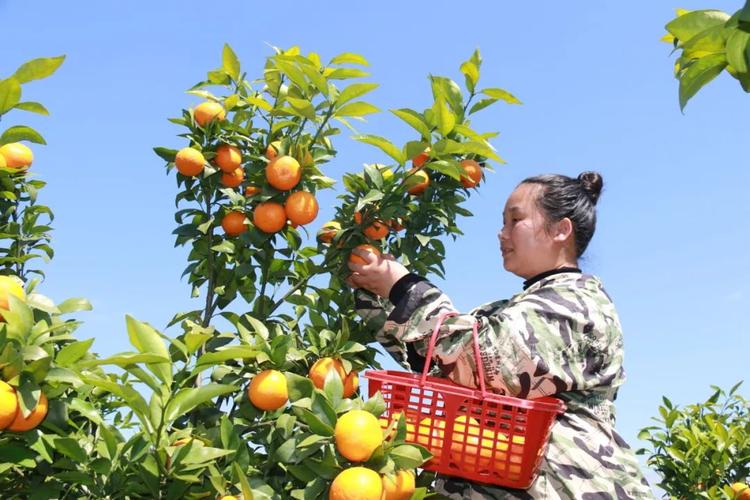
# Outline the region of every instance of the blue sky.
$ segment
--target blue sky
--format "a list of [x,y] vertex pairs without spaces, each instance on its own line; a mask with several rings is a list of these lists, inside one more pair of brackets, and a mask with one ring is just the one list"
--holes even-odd
[[[573,175],[593,168],[602,174],[606,185],[599,204],[599,226],[581,267],[601,277],[618,307],[624,329],[628,378],[617,399],[619,431],[637,448],[637,430],[649,424],[664,394],[681,405],[705,399],[711,383],[727,388],[748,375],[750,280],[748,264],[750,203],[744,119],[750,110],[750,99],[726,73],[706,88],[680,114],[669,46],[660,42],[664,24],[674,17],[674,7],[737,10],[743,2],[532,2],[287,2],[283,7],[267,2],[26,2],[0,1],[5,41],[0,47],[0,75],[9,75],[20,63],[35,57],[67,54],[66,62],[54,77],[25,86],[24,99],[42,101],[51,112],[51,118],[12,113],[3,122],[3,128],[20,121],[38,128],[49,142],[47,147],[35,147],[34,173],[49,183],[40,200],[55,211],[54,260],[44,268],[49,276],[42,291],[57,301],[83,295],[92,301],[95,311],[82,315],[81,338],[96,337],[95,350],[105,355],[128,349],[124,320],[126,312],[162,328],[175,312],[197,307],[180,275],[185,265],[185,250],[173,248],[175,182],[152,151],[153,146],[182,147],[177,128],[166,120],[199,101],[183,92],[219,64],[222,44],[230,43],[251,75],[260,75],[269,44],[318,52],[326,59],[348,50],[368,57],[373,80],[381,85],[368,99],[383,109],[426,106],[430,97],[428,73],[462,79],[457,66],[479,46],[484,59],[480,85],[505,87],[525,103],[521,106],[496,106],[479,114],[473,126],[502,133],[493,143],[509,164],[499,167],[467,207],[478,216],[461,221],[465,237],[447,244],[447,280],[438,282],[461,310],[518,292],[522,280],[503,271],[496,238],[504,199],[522,178],[549,171]],[[334,179],[366,162],[383,160],[376,149],[351,141],[346,132],[338,142],[339,156],[324,168]],[[381,113],[359,127],[361,132],[387,136],[399,144],[410,138],[408,129],[389,113]],[[322,197],[321,223],[332,214],[335,192]]]

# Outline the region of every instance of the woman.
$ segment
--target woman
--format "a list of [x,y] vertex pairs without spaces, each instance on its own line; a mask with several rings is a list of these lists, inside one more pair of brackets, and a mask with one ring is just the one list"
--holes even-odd
[[[532,399],[552,395],[566,402],[567,411],[557,419],[551,431],[549,446],[536,480],[528,490],[506,489],[449,477],[439,477],[434,489],[450,499],[629,499],[654,498],[631,449],[614,430],[614,402],[619,386],[624,382],[622,333],[616,310],[598,278],[581,272],[577,265],[595,230],[596,218],[595,207],[603,184],[600,174],[586,171],[575,179],[561,175],[546,175],[529,178],[520,183],[507,200],[503,214],[503,227],[498,236],[505,269],[525,279],[523,291],[508,300],[494,302],[446,320],[440,330],[434,357],[444,375],[463,386],[478,386],[471,340],[471,325],[480,321],[480,349],[488,387],[497,393]],[[378,257],[365,252],[357,252],[367,261],[366,265],[350,264],[349,285],[358,288],[358,311],[376,331],[376,337],[402,366],[422,370],[428,339],[441,312],[455,311],[450,299],[431,283],[411,273],[390,256]]]

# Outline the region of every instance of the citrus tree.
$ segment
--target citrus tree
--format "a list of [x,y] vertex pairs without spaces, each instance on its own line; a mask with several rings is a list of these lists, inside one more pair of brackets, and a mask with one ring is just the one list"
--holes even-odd
[[[261,78],[249,80],[232,48],[224,46],[221,65],[188,92],[203,101],[170,120],[181,127],[182,148],[154,148],[177,181],[175,244],[189,249],[184,275],[201,307],[176,314],[168,326],[176,331],[169,335],[129,316],[125,328],[134,350],[102,358],[91,351],[93,339],[76,340],[73,335],[78,322],[60,316],[90,307],[84,299],[73,299],[57,305],[33,291],[43,273],[25,264],[40,255],[52,258],[48,225],[53,213],[35,201],[42,182],[32,179],[28,150],[19,141],[43,142],[42,136],[25,126],[12,127],[4,135],[2,176],[3,240],[0,340],[0,491],[19,498],[345,498],[354,491],[374,500],[428,497],[429,476],[416,477],[415,470],[432,455],[414,439],[404,418],[379,419],[385,407],[381,394],[361,398],[358,374],[367,367],[378,367],[371,336],[354,314],[354,294],[344,284],[353,247],[391,253],[424,275],[443,275],[444,237],[461,235],[456,218],[471,215],[462,205],[483,180],[489,160],[503,162],[488,141],[497,133],[475,131],[469,122],[472,115],[496,102],[520,103],[503,88],[478,88],[481,60],[477,51],[461,67],[465,90],[448,77],[430,76],[433,105],[421,111],[404,108],[391,111],[414,131],[413,140],[398,146],[384,137],[357,133],[352,123],[380,110],[362,97],[378,86],[368,81],[366,58],[345,52],[324,63],[318,54],[276,49],[265,61]],[[367,163],[362,171],[345,174],[334,221],[312,227],[318,213],[317,193],[336,182],[324,172],[336,153],[335,142],[343,127],[353,131],[355,139],[372,145],[388,163]],[[45,112],[41,104],[20,102],[20,84],[52,73],[63,59],[34,60],[0,83],[3,112],[13,109]]]
[[673,498],[745,498],[750,495],[749,488],[744,497],[737,495],[746,488],[750,470],[750,403],[737,392],[740,382],[728,391],[712,386],[713,394],[704,402],[680,408],[665,397],[659,409],[660,416],[654,419],[659,425],[646,427],[639,433],[639,438],[646,441],[650,447],[639,450],[639,454],[647,455],[648,464],[662,476],[659,486]]
[[704,86],[725,71],[738,81],[745,92],[750,92],[750,59],[748,55],[750,48],[750,3],[747,4],[732,15],[719,10],[710,9],[689,11],[685,9],[677,9],[677,17],[666,25],[667,34],[661,40],[672,44],[675,52],[680,52],[674,67],[675,76],[679,81],[679,98],[680,108],[684,109],[688,101]]

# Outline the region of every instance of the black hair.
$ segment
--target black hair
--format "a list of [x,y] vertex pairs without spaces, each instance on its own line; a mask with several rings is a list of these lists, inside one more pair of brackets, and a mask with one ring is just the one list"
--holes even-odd
[[582,173],[576,178],[558,174],[548,174],[526,178],[521,184],[538,184],[543,188],[537,199],[537,203],[549,223],[553,223],[568,217],[572,221],[577,257],[580,257],[586,249],[595,231],[596,223],[596,212],[595,207],[603,187],[603,181],[601,175],[596,172],[589,171]]

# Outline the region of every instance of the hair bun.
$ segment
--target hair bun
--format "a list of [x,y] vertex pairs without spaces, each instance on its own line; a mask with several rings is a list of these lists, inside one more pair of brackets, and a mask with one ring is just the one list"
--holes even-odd
[[580,174],[577,178],[581,184],[582,188],[587,194],[593,203],[596,204],[600,195],[603,185],[603,179],[599,173],[591,171],[587,171]]

